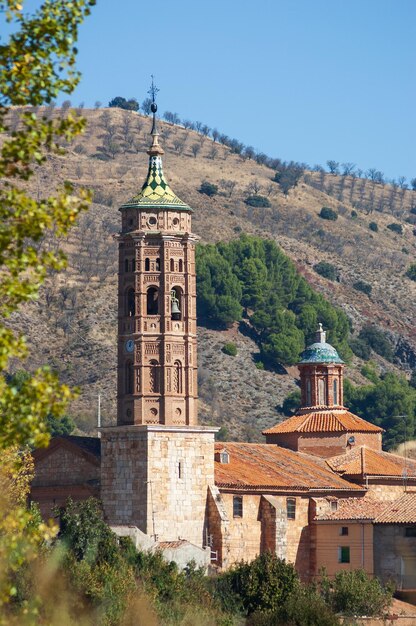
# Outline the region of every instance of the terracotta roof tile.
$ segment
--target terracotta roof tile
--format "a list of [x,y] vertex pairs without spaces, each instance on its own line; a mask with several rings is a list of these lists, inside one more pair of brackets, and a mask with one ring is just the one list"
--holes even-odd
[[375,519],[375,523],[393,523],[416,524],[416,492],[407,493],[397,500],[389,504]]
[[416,461],[386,452],[373,450],[364,446],[359,446],[342,455],[326,459],[326,462],[331,469],[345,476],[358,476],[362,475],[375,476],[387,476],[402,477],[406,471],[407,477],[416,478]]
[[309,413],[296,415],[284,421],[269,429],[263,431],[263,434],[287,433],[296,432],[347,432],[351,431],[360,432],[382,432],[383,429],[353,414],[346,410],[335,410],[330,410],[314,411]]
[[[266,444],[226,443],[225,446],[229,454],[229,463],[221,463],[215,460],[215,482],[217,486],[225,488],[246,489],[294,489],[306,491],[323,489],[342,490],[361,490],[362,488],[344,480],[330,470],[324,461],[308,455],[296,452],[274,445]],[[215,445],[217,451],[223,449],[224,443],[219,443]]]
[[316,499],[317,507],[317,513],[315,517],[315,521],[330,521],[357,520],[361,519],[374,520],[377,516],[386,506],[386,502],[379,501],[368,498],[356,498],[335,499],[331,499],[337,502],[337,509],[333,511],[330,508],[330,503],[328,499],[322,498]]
[[175,549],[190,543],[186,540],[178,540],[174,541],[164,541],[158,542],[157,546],[162,549]]

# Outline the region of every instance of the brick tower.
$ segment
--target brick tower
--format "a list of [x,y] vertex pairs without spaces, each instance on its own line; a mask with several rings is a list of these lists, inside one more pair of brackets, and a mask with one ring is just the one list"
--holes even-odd
[[214,484],[214,434],[219,429],[197,426],[196,309],[195,245],[198,238],[191,233],[191,208],[176,196],[166,182],[162,167],[162,150],[156,123],[155,87],[151,88],[153,120],[148,175],[140,192],[121,207],[122,228],[119,237],[118,324],[118,395],[117,426],[101,429],[102,455],[101,496],[107,521],[114,525],[133,525],[160,541],[184,539],[203,547],[205,511],[208,485]]
[[139,194],[121,207],[122,229],[119,239],[118,404],[117,424],[121,425],[130,424],[162,424],[193,425],[197,423],[196,307],[195,244],[199,237],[190,233],[192,209],[175,195],[165,181],[162,166],[163,149],[159,145],[155,114],[151,133],[152,144],[149,150],[149,168],[147,178]]

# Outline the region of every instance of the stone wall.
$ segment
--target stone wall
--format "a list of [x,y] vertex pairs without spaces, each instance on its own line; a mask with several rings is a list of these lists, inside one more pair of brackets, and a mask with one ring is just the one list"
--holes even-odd
[[132,426],[107,428],[102,430],[102,477],[101,496],[107,521],[114,525],[133,524],[148,535],[156,536],[158,541],[171,541],[184,538],[201,548],[205,543],[205,520],[208,486],[214,484],[214,435],[217,430],[201,427],[182,428],[178,427],[136,425]]
[[374,566],[375,574],[380,577],[383,581],[393,580],[400,589],[416,589],[416,537],[406,537],[405,533],[406,525],[402,524],[374,524]]

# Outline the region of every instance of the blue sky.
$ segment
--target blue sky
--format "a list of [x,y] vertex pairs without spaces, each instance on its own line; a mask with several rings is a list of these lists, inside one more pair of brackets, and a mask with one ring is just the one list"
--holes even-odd
[[[184,118],[199,120],[271,156],[323,164],[329,159],[354,162],[363,169],[374,167],[383,171],[388,178],[416,177],[415,136],[416,85],[415,78],[416,42],[416,0],[219,0],[159,0],[155,3],[136,0],[97,0],[97,6],[80,30],[78,67],[83,73],[82,82],[71,97],[74,104],[84,101],[90,107],[98,100],[106,104],[115,95],[145,99],[152,72],[160,89],[158,100],[160,113],[169,109]],[[33,0],[27,4],[28,8],[40,3]]]

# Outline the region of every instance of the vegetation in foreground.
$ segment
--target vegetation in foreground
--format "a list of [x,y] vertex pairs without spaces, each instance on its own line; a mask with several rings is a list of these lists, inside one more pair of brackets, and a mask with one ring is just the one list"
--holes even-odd
[[[334,626],[339,625],[338,612],[347,615],[382,615],[391,602],[392,590],[381,586],[377,579],[369,579],[364,571],[341,572],[331,581],[323,574],[320,584],[301,584],[294,566],[269,553],[263,554],[250,563],[240,562],[224,573],[208,577],[191,563],[183,572],[172,562],[165,561],[160,552],[137,552],[130,539],[117,537],[103,521],[99,502],[91,499],[78,505],[68,500],[66,509],[60,512],[61,529],[56,540],[43,540],[34,553],[30,563],[24,558],[16,567],[6,567],[5,576],[14,586],[14,598],[3,614],[9,624],[37,623],[24,618],[26,608],[39,619],[39,623],[91,626],[159,625],[174,626],[196,625],[238,626],[307,625]],[[40,529],[42,524],[38,515],[32,518],[32,526]]]

